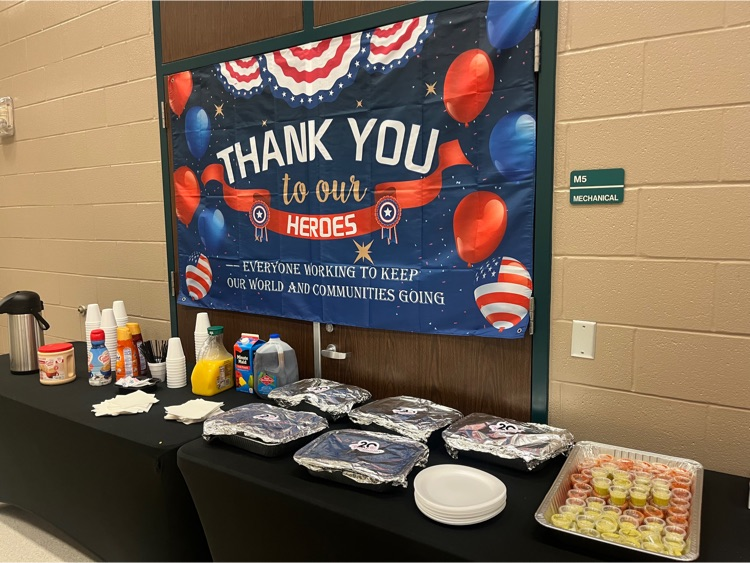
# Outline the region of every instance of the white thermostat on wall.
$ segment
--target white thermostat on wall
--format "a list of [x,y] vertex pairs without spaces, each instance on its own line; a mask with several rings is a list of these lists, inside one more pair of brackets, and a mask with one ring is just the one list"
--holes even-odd
[[0,137],[13,136],[15,131],[14,129],[13,106],[13,101],[11,97],[0,97]]

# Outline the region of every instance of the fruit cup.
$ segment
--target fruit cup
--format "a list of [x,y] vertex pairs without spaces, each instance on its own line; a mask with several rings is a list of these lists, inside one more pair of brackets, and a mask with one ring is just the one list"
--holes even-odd
[[640,508],[644,507],[647,503],[648,496],[649,492],[648,488],[641,486],[633,486],[630,490],[630,500],[631,504],[635,507]]
[[585,458],[579,462],[578,461],[577,468],[578,473],[585,469],[590,469],[598,465],[597,461],[592,458]]
[[652,526],[658,528],[660,533],[664,528],[666,524],[664,520],[660,518],[656,517],[646,517],[644,520],[644,525]]
[[608,478],[608,472],[606,469],[599,467],[594,467],[590,469],[592,476],[592,480],[598,478]]
[[667,515],[671,517],[679,517],[687,519],[689,516],[689,511],[681,506],[669,506],[667,509]]
[[587,479],[587,483],[591,481],[593,477],[592,470],[589,468],[585,468],[581,470],[579,474],[583,475]]
[[596,524],[596,520],[592,517],[581,514],[576,517],[576,525],[579,530],[590,529],[594,529]]
[[664,518],[665,515],[662,509],[653,505],[647,505],[642,509],[645,517],[653,517]]
[[574,520],[565,515],[559,514],[553,514],[551,517],[551,523],[556,527],[569,530],[574,528]]
[[671,537],[668,540],[665,536],[663,543],[666,551],[669,555],[675,556],[679,556],[683,555],[686,546],[686,542],[684,540]]
[[605,462],[600,464],[600,468],[607,470],[608,474],[608,478],[609,476],[611,478],[615,471],[618,471],[618,467],[614,462],[610,461],[609,462]]
[[680,475],[678,475],[672,478],[672,487],[676,489],[678,488],[685,489],[689,491],[693,480],[689,477]]
[[583,483],[576,483],[573,487],[574,489],[583,491],[587,493],[587,497],[593,494],[593,490],[591,486],[589,484]]
[[653,504],[658,507],[662,508],[666,508],[670,504],[670,500],[672,493],[669,489],[663,488],[654,488],[652,492],[652,496]]
[[614,533],[618,528],[618,523],[614,521],[607,518],[600,518],[596,523],[596,530],[601,533]]
[[609,494],[609,488],[612,484],[611,480],[607,478],[603,478],[599,477],[592,480],[592,485],[595,492],[601,497],[607,497]]
[[681,488],[677,488],[672,490],[672,499],[679,499],[684,500],[690,502],[692,498],[692,495],[689,490]]
[[638,525],[641,525],[643,522],[644,516],[640,511],[632,509],[628,509],[624,511],[623,510],[623,515],[625,515],[634,518],[638,521]]
[[677,526],[665,526],[664,531],[664,539],[665,541],[671,538],[677,538],[683,540],[685,540],[687,533],[685,529]]
[[591,537],[598,538],[600,537],[600,533],[595,529],[585,528],[580,530],[580,534]]
[[676,498],[673,496],[670,500],[670,506],[680,507],[685,509],[689,511],[691,505],[690,501],[678,498]]
[[617,506],[624,505],[627,501],[628,489],[624,487],[614,486],[614,485],[609,487],[610,501],[612,505]]
[[648,538],[653,538],[661,543],[661,529],[657,526],[644,524],[638,527],[642,539],[645,540]]
[[613,480],[619,480],[617,479],[630,481],[630,473],[631,472],[620,469],[616,469],[613,473]]
[[659,488],[670,489],[671,487],[671,479],[656,478],[652,480],[651,485],[654,488]]
[[567,498],[578,498],[585,501],[588,497],[588,493],[586,491],[575,489],[570,489],[567,494]]
[[669,466],[665,464],[656,462],[652,464],[652,468],[653,472],[660,473],[662,473],[670,470]]
[[605,505],[602,510],[602,517],[609,517],[614,518],[616,521],[622,513],[621,509],[615,506],[609,505]]
[[632,482],[628,479],[620,479],[616,478],[614,479],[613,480],[613,485],[621,487],[628,489],[632,486]]
[[638,520],[634,517],[625,515],[621,515],[618,519],[619,527],[623,530],[628,529],[636,530],[640,524]]
[[568,498],[565,504],[571,507],[575,510],[576,514],[582,514],[586,504],[584,500],[575,498]]
[[574,486],[577,484],[588,484],[590,480],[586,478],[583,474],[577,473],[575,473],[570,476],[571,485]]
[[585,507],[583,514],[590,517],[596,519],[594,520],[599,520],[602,516],[603,510],[602,512],[601,508],[595,507],[587,507],[586,509]]
[[615,462],[619,469],[626,471],[632,470],[634,465],[634,461],[630,459],[626,458],[622,458],[615,460]]
[[613,457],[612,455],[608,454],[599,454],[596,458],[600,465],[606,463],[612,462],[614,458]]
[[566,505],[561,505],[558,511],[559,514],[564,515],[569,517],[571,521],[575,520],[575,517],[579,514],[578,507],[573,507]]
[[602,499],[595,497],[588,497],[586,500],[587,507],[592,507],[596,508],[597,506],[600,511],[604,509],[606,505],[606,501]]
[[665,521],[668,526],[675,526],[683,528],[687,532],[689,528],[688,521],[686,517],[678,516],[668,516]]

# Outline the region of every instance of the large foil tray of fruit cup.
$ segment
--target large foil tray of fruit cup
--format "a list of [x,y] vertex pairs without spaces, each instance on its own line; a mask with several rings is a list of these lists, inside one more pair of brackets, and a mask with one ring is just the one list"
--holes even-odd
[[[588,441],[581,441],[574,446],[560,472],[534,515],[537,522],[558,532],[572,535],[609,545],[677,561],[692,561],[699,558],[700,533],[703,478],[704,470],[701,464],[693,460]],[[571,487],[571,475],[577,472],[578,463],[587,458],[595,458],[602,454],[608,454],[616,460],[621,458],[647,462],[651,464],[658,463],[674,468],[679,468],[689,471],[693,476],[688,534],[685,539],[685,549],[682,555],[677,556],[652,551],[587,535],[575,530],[565,529],[553,525],[551,518],[566,503],[568,491]]]

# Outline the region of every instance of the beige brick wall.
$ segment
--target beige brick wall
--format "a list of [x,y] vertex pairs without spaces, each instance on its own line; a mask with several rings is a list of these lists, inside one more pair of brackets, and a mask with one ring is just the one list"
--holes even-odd
[[[16,107],[16,137],[0,141],[0,297],[17,289],[37,290],[45,302],[45,315],[51,325],[48,342],[84,339],[83,319],[75,308],[93,302],[109,307],[114,299],[124,299],[131,320],[140,321],[146,338],[169,337],[169,309],[151,6],[147,1],[98,2],[94,1],[0,1],[0,96],[12,96]],[[0,353],[8,352],[7,318],[0,314]]]
[[[750,477],[750,148],[750,2],[572,1],[561,2],[559,23],[555,186],[553,220],[553,275],[550,404],[550,423],[570,428],[578,439],[589,439],[697,459],[708,468]],[[570,206],[567,188],[571,169],[623,167],[626,172],[625,202],[617,206]],[[571,326],[574,319],[598,322],[595,360],[570,357]]]

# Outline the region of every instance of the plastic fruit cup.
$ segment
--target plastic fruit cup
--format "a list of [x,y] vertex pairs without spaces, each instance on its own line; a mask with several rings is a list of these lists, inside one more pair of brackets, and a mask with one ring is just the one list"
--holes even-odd
[[605,518],[600,518],[596,523],[596,530],[601,533],[614,533],[618,528],[618,523],[612,520]]
[[640,524],[639,520],[631,516],[622,515],[617,519],[621,530],[629,529],[636,530]]
[[671,487],[671,480],[668,479],[656,478],[652,480],[651,485],[654,488],[659,488],[670,489]]
[[665,526],[664,531],[664,539],[667,540],[670,538],[677,538],[685,540],[687,533],[685,529],[677,526]]
[[606,501],[602,499],[595,497],[588,497],[586,500],[587,507],[599,508],[599,510],[603,510],[606,505]]
[[687,517],[677,516],[668,516],[665,521],[668,526],[675,526],[683,528],[687,531],[689,529]]
[[587,482],[590,482],[593,477],[592,470],[589,468],[583,468],[585,469],[581,470],[579,474],[584,476],[587,480]]
[[596,458],[600,465],[604,463],[608,463],[613,461],[613,456],[609,454],[598,454]]
[[596,520],[592,517],[581,514],[576,517],[576,525],[579,530],[589,529],[593,529],[596,524]]
[[556,527],[564,529],[572,529],[574,525],[574,520],[566,515],[558,514],[553,514],[551,517],[551,523]]
[[591,537],[598,538],[600,537],[600,533],[595,529],[585,528],[580,530],[580,534]]
[[662,509],[653,505],[648,505],[643,508],[643,512],[646,517],[653,517],[664,518],[665,515]]
[[589,516],[589,517],[593,518],[598,521],[602,516],[602,511],[600,508],[588,507],[584,510],[583,515]]
[[621,539],[620,535],[616,533],[601,533],[601,538],[606,540],[609,541],[616,542],[620,543]]
[[641,541],[641,547],[646,550],[655,553],[663,554],[667,553],[666,549],[664,545],[661,541],[657,542],[650,539]]
[[611,504],[615,506],[621,505],[627,502],[628,489],[624,487],[614,486],[614,485],[609,487],[610,499]]
[[654,526],[658,528],[660,533],[664,528],[666,524],[662,518],[654,517],[646,517],[644,520],[644,525]]
[[578,507],[573,507],[566,505],[561,505],[558,511],[559,514],[564,515],[570,518],[570,520],[574,520],[577,515],[579,514]]
[[619,479],[624,480],[630,481],[630,472],[621,469],[617,469],[612,472],[613,478],[613,480]]
[[656,462],[652,464],[652,470],[655,472],[661,472],[668,471],[671,469],[665,464],[657,462]]
[[670,505],[670,500],[672,492],[668,489],[664,488],[654,488],[652,492],[652,496],[653,504],[658,507],[665,508]]
[[638,521],[638,525],[642,524],[644,517],[644,516],[640,511],[632,509],[628,509],[623,512],[623,515],[629,516],[636,519]]
[[610,479],[614,472],[615,471],[619,470],[617,466],[614,462],[610,461],[609,462],[605,462],[600,464],[600,467],[608,471],[608,477],[610,477]]
[[592,469],[591,467],[592,480],[598,478],[608,478],[608,472],[607,470],[600,467],[593,467]]
[[597,461],[592,458],[585,458],[577,463],[577,470],[579,474],[583,469],[590,469],[598,465]]
[[633,473],[633,478],[636,479],[641,478],[646,479],[650,482],[652,478],[651,472],[637,469],[631,473]]
[[582,514],[584,509],[586,506],[585,500],[573,498],[568,498],[565,504],[571,507],[575,510],[576,514]]
[[661,543],[661,531],[658,526],[644,524],[640,526],[639,525],[638,530],[641,534],[642,539],[653,538],[657,540]]
[[678,499],[685,500],[690,502],[692,498],[692,495],[689,490],[681,488],[677,488],[672,490],[672,499]]
[[672,478],[672,488],[680,488],[685,489],[689,491],[693,480],[689,477],[678,475]]
[[588,484],[584,483],[576,483],[573,487],[574,489],[583,491],[587,493],[587,495],[592,495],[593,491],[592,487]]
[[633,505],[640,508],[646,506],[649,492],[648,488],[641,486],[633,486],[630,490],[630,500]]
[[611,504],[611,506],[613,506],[621,510],[622,511],[627,510],[629,507],[629,505],[626,501],[626,503],[619,505]]
[[617,520],[622,513],[622,511],[620,508],[610,505],[605,505],[602,510],[602,517],[609,517]]
[[685,509],[689,511],[691,505],[690,501],[678,498],[674,498],[674,495],[670,500],[670,506],[680,507]]
[[610,479],[606,478],[594,478],[592,481],[592,485],[595,492],[600,496],[605,497],[609,495],[609,488],[612,484]]
[[617,478],[613,479],[613,486],[623,487],[627,489],[628,489],[632,486],[632,482],[628,479],[620,479]]
[[626,458],[622,458],[615,460],[615,462],[619,469],[626,471],[631,471],[634,465],[634,461],[630,459]]
[[587,484],[591,480],[586,478],[583,474],[577,473],[575,473],[570,476],[571,485],[574,486],[579,483],[582,484]]
[[687,519],[689,516],[689,511],[683,507],[679,506],[669,506],[667,509],[667,515],[671,517],[681,517]]
[[672,477],[679,476],[688,477],[688,478],[692,477],[692,473],[689,471],[685,469],[677,467],[673,467],[675,468],[670,468],[669,473],[670,473]]
[[575,489],[570,489],[567,494],[567,498],[577,498],[581,499],[585,501],[588,497],[588,493],[586,491]]
[[667,553],[673,556],[681,556],[684,552],[686,546],[686,542],[682,539],[679,539],[675,537],[670,537],[669,539],[665,538],[663,542],[665,549]]

